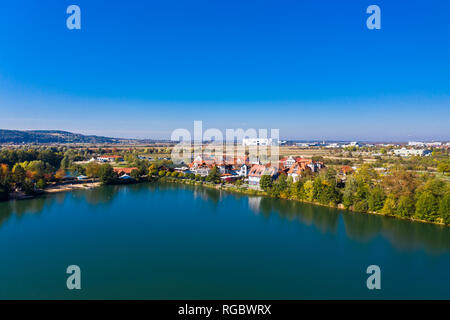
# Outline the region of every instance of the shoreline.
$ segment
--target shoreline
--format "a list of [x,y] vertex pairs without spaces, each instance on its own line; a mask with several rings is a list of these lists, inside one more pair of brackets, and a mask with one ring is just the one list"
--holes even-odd
[[[335,209],[361,214],[375,215],[407,221],[431,224],[446,227],[450,227],[450,225],[447,225],[441,222],[436,222],[404,217],[387,215],[377,212],[365,212],[355,211],[344,208],[342,204],[335,206],[318,203],[309,201],[290,198],[279,198],[268,195],[265,191],[254,189],[248,189],[242,190],[235,186],[232,186],[212,184],[200,181],[173,178],[169,177],[163,177],[156,180],[148,181],[138,181],[135,183],[155,182],[159,181],[175,183],[194,186],[199,186],[212,189],[227,191],[227,192],[250,196],[261,196],[269,198],[292,201]],[[45,189],[40,193],[33,195],[20,195],[6,201],[17,200],[27,200],[35,198],[42,195],[48,195],[56,193],[78,190],[88,190],[104,186],[100,181],[93,181],[91,182],[68,184],[63,184],[51,186]]]
[[88,190],[99,187],[102,185],[100,181],[96,181],[94,182],[90,182],[75,184],[67,184],[51,186],[43,190],[43,194],[51,194],[61,192],[76,190]]
[[430,224],[437,225],[445,227],[450,227],[450,225],[445,224],[441,222],[436,222],[411,218],[395,216],[388,215],[377,212],[370,212],[372,211],[365,212],[355,211],[348,209],[344,208],[342,204],[338,204],[337,206],[328,205],[309,201],[290,198],[282,198],[274,197],[269,195],[265,192],[261,190],[240,190],[236,187],[231,187],[219,185],[210,185],[206,183],[197,181],[189,182],[193,180],[186,180],[173,178],[169,178],[165,177],[163,181],[188,185],[199,186],[235,193],[253,196],[261,196],[269,198],[299,202],[313,205],[342,210],[354,213],[363,214],[374,215],[408,221],[413,222],[417,222]]
[[102,185],[100,181],[94,181],[90,182],[71,183],[63,184],[57,184],[49,186],[44,189],[38,191],[34,194],[30,195],[26,195],[25,193],[21,192],[14,192],[10,194],[10,198],[5,201],[20,200],[26,200],[33,199],[40,196],[45,195],[76,190],[88,190],[99,187]]

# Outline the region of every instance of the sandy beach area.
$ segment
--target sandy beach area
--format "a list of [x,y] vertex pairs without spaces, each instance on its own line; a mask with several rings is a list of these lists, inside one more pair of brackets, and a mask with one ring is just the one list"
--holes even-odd
[[56,185],[47,187],[44,191],[46,193],[52,193],[68,191],[74,190],[89,189],[95,188],[100,186],[102,184],[99,182],[87,182],[85,183],[66,184],[60,185]]

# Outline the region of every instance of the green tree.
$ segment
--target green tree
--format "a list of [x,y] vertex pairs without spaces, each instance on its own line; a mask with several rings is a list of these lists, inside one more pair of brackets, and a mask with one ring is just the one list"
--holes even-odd
[[292,187],[293,189],[293,191],[291,192],[295,199],[299,200],[303,200],[305,197],[304,187],[303,189],[304,182],[302,181],[298,181],[294,183]]
[[372,212],[378,212],[383,208],[385,199],[386,197],[384,191],[380,186],[377,186],[370,190],[370,191],[368,199],[368,210]]
[[395,197],[391,194],[389,194],[384,203],[384,205],[381,211],[381,213],[385,214],[386,215],[394,215],[396,211],[396,201]]
[[100,167],[99,171],[99,175],[100,181],[104,184],[111,184],[115,182],[117,178],[117,174],[114,172],[113,167],[109,164],[102,164]]
[[68,156],[66,154],[61,161],[60,167],[64,169],[68,169],[70,167],[71,163],[71,162]]
[[415,208],[414,207],[414,201],[408,196],[403,195],[399,198],[396,210],[396,214],[399,216],[404,217],[410,217],[414,215]]
[[214,166],[209,172],[207,178],[206,176],[206,181],[210,182],[219,183],[220,183],[220,172],[218,167],[216,166]]
[[305,198],[308,201],[313,201],[314,191],[313,181],[311,180],[307,180],[303,185],[304,192]]
[[419,194],[418,199],[417,197],[415,216],[419,219],[430,221],[435,221],[439,216],[439,203],[437,199],[433,194],[433,193],[427,190]]
[[158,170],[154,164],[151,164],[148,169],[148,175],[151,176],[158,175]]
[[133,169],[130,173],[130,177],[131,177],[135,180],[139,180],[140,178],[140,174],[139,170],[135,169]]
[[437,171],[442,173],[445,174],[450,172],[450,160],[443,160],[439,162],[437,166]]
[[272,179],[270,175],[262,175],[260,181],[260,185],[261,189],[267,192],[271,189],[272,185]]
[[56,168],[59,166],[63,157],[60,153],[54,152],[54,151],[50,149],[46,149],[44,150],[39,152],[38,157],[37,155],[37,160],[41,160],[42,162],[47,163]]
[[85,171],[87,176],[92,177],[99,177],[101,165],[95,162],[89,162],[86,166]]
[[346,209],[350,208],[353,204],[355,200],[354,194],[355,196],[358,186],[358,184],[355,177],[352,176],[346,181],[344,190],[343,195],[343,204]]
[[35,188],[34,184],[31,180],[27,178],[23,183],[22,185],[22,189],[25,193],[27,195],[34,195],[35,193]]
[[450,192],[446,192],[446,193],[443,197],[440,202],[439,210],[439,214],[445,224],[450,224]]
[[166,171],[165,170],[162,170],[158,171],[158,176],[160,177],[164,177],[166,175]]
[[280,175],[276,181],[272,184],[272,188],[270,190],[271,195],[277,197],[283,196],[283,198],[284,198],[288,197],[287,193],[288,186],[287,179],[285,175]]
[[12,171],[13,175],[13,181],[18,184],[23,184],[25,180],[26,176],[26,172],[24,168],[19,164],[15,164]]
[[367,199],[363,198],[361,199],[357,199],[354,204],[353,206],[353,210],[359,212],[367,212],[368,210],[368,203]]
[[46,187],[46,183],[44,179],[39,179],[36,184],[36,187],[39,189],[44,189]]

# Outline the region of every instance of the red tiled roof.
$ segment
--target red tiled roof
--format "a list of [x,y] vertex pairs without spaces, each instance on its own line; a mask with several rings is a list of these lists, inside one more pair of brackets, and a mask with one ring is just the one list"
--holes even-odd
[[352,172],[353,170],[353,168],[347,165],[343,165],[341,169],[343,173],[345,173]]
[[99,158],[122,158],[121,156],[115,155],[103,155],[99,156]]
[[113,168],[114,171],[119,174],[123,172],[123,173],[128,174],[129,174],[134,170],[138,170],[138,168],[134,167],[130,167],[132,168]]
[[297,162],[289,169],[288,174],[292,174],[297,173],[295,174],[300,174],[305,171],[307,170],[311,170],[307,165],[307,163],[305,162]]
[[266,174],[271,176],[277,173],[277,172],[276,168],[272,167],[268,167],[265,165],[258,165],[256,164],[251,167],[249,172],[249,176],[256,177],[261,177],[261,176]]

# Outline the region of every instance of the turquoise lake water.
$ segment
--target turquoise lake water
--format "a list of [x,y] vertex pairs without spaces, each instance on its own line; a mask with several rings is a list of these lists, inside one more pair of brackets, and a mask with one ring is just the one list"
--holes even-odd
[[[450,228],[309,205],[291,201],[240,195],[198,187],[165,183],[155,184],[146,183],[126,186],[108,186],[95,189],[55,194],[35,199],[0,203],[0,299],[304,299],[450,299]],[[81,290],[68,290],[66,286],[66,267],[77,264],[81,269]],[[378,265],[381,269],[381,290],[368,290],[366,284],[368,265]]]

